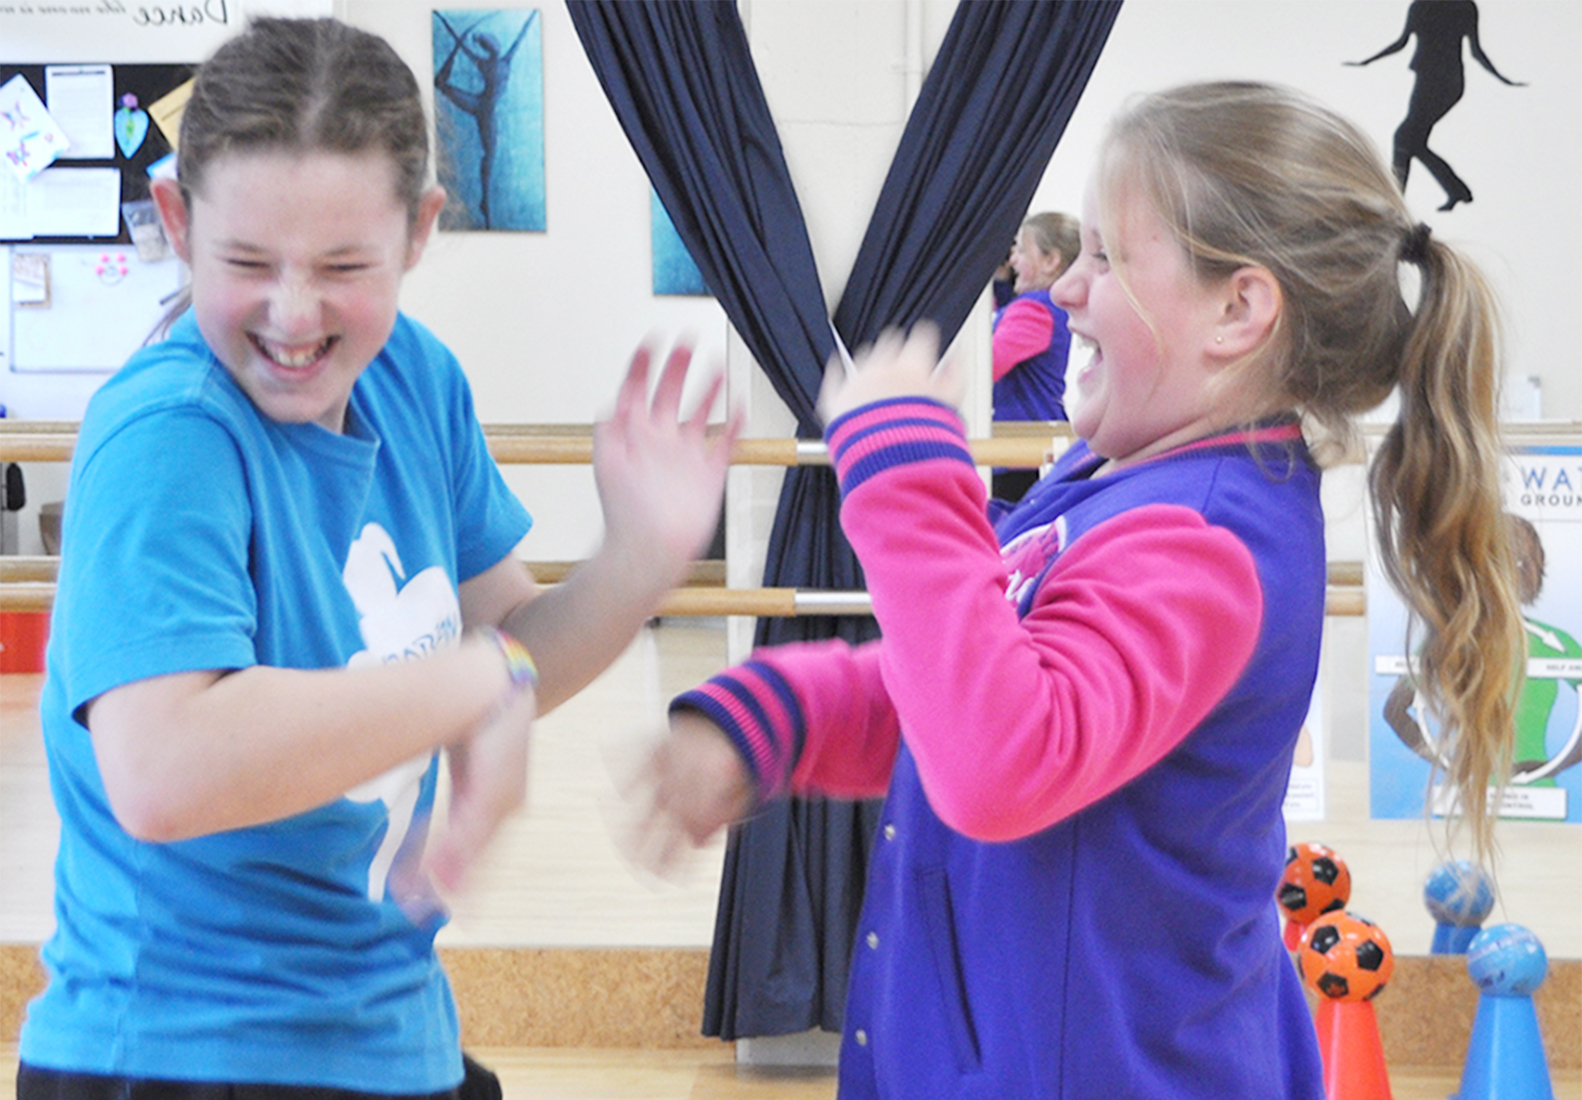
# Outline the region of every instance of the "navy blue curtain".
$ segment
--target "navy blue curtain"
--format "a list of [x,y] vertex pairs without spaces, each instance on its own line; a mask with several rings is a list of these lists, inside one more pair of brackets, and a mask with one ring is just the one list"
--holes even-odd
[[834,317],[834,325],[849,348],[872,341],[885,327],[907,326],[924,317],[937,323],[946,344],[955,335],[1007,252],[1119,13],[1120,1],[1064,0],[1034,2],[961,2],[920,91]]
[[601,84],[678,233],[727,316],[798,421],[800,437],[818,438],[821,433],[815,410],[823,366],[834,349],[827,310],[801,212],[773,120],[760,85],[735,3],[619,0],[567,0],[568,12]]
[[[813,402],[832,346],[801,216],[734,4],[567,0],[574,24],[629,137],[707,283],[797,419],[799,436],[820,434]],[[995,2],[961,3],[915,106],[833,322],[849,348],[870,341],[884,328],[932,318],[947,341],[957,331],[1009,245],[1117,15],[1120,1]],[[842,1027],[846,975],[879,804],[790,800],[732,831],[727,850],[705,1006],[704,1033],[727,1039]],[[787,473],[769,546],[764,585],[838,589],[861,588],[861,571],[838,526],[838,492],[829,470],[806,468]],[[761,619],[758,644],[836,636],[862,642],[877,632],[871,618]]]

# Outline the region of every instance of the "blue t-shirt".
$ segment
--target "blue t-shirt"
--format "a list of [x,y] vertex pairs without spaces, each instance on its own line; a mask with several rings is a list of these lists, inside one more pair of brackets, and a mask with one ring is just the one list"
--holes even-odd
[[506,558],[531,525],[488,453],[458,362],[431,334],[405,316],[352,390],[345,433],[264,418],[210,352],[189,312],[164,343],[138,353],[94,398],[82,423],[65,510],[62,560],[41,709],[53,794],[63,824],[56,870],[56,932],[43,950],[50,985],[28,1010],[19,1055],[34,1066],[100,1074],[311,1085],[391,1092],[430,1092],[453,1087],[462,1077],[455,1006],[432,945],[435,927],[418,927],[387,897],[386,876],[399,849],[422,844],[438,763],[426,755],[317,809],[280,821],[175,843],[141,843],[122,830],[110,810],[80,707],[112,687],[169,673],[260,665],[306,669],[353,667],[414,658],[458,643],[462,625],[456,586]]

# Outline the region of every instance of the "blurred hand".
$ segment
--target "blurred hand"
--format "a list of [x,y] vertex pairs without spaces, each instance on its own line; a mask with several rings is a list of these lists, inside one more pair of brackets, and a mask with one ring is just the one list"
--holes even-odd
[[848,373],[838,358],[832,358],[827,367],[818,406],[826,424],[854,409],[878,401],[899,397],[926,397],[958,409],[966,393],[965,371],[957,357],[940,363],[938,330],[934,325],[920,321],[908,335],[889,329],[872,345],[858,352],[853,370]]
[[669,733],[653,749],[646,763],[626,791],[637,812],[621,843],[628,857],[649,871],[663,875],[674,871],[688,850],[705,845],[720,829],[745,817],[752,809],[754,795],[750,773],[739,753],[720,728],[695,711],[679,711],[671,716]]
[[612,416],[595,426],[593,465],[609,541],[655,567],[663,576],[666,589],[678,583],[688,564],[706,547],[717,527],[732,447],[740,431],[741,416],[734,412],[722,433],[708,433],[708,413],[723,384],[723,374],[713,377],[696,409],[686,418],[680,416],[680,401],[693,350],[683,343],[671,351],[650,403],[648,385],[652,349],[645,345],[635,353]]
[[427,856],[427,871],[443,890],[454,893],[460,888],[466,874],[497,831],[500,825],[526,801],[529,739],[537,712],[537,698],[531,688],[518,691],[495,715],[485,720],[471,736],[446,749],[450,776],[450,797],[446,826],[434,842]]

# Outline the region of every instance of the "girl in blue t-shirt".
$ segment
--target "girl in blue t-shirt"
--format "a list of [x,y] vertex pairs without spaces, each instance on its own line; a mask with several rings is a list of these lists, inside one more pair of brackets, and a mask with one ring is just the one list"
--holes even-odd
[[[191,271],[190,308],[98,392],[85,416],[74,458],[42,713],[53,790],[62,823],[48,989],[30,1006],[20,1043],[19,1097],[217,1096],[238,1085],[265,1090],[330,1089],[388,1096],[450,1094],[464,1081],[455,1009],[433,948],[435,884],[453,890],[497,827],[525,798],[527,742],[536,716],[569,698],[618,656],[715,530],[733,429],[711,442],[704,430],[718,380],[694,414],[678,413],[689,352],[674,351],[648,400],[649,351],[638,351],[610,419],[596,428],[594,468],[606,522],[602,548],[560,586],[541,591],[512,553],[531,522],[490,459],[459,364],[439,342],[396,308],[401,278],[419,260],[446,196],[429,182],[427,131],[417,80],[383,40],[336,22],[260,19],[201,68],[182,120],[178,178],[152,184],[169,238]],[[449,815],[427,843],[440,752],[449,759]]]

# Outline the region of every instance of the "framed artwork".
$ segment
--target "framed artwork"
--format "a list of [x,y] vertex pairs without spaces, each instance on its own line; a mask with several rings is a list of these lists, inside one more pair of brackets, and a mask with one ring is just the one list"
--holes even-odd
[[651,187],[653,294],[667,296],[706,296],[710,293],[696,264],[682,240],[657,193]]
[[538,9],[458,9],[432,12],[435,106],[439,177],[450,198],[438,225],[447,230],[544,231],[547,227],[544,159],[542,23]]

